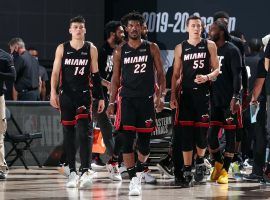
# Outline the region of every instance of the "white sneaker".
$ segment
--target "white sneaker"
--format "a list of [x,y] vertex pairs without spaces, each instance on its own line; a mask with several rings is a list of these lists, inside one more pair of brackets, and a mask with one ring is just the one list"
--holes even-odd
[[127,169],[123,162],[120,164],[119,170],[120,174],[127,173]]
[[249,170],[250,170],[254,167],[251,165],[250,165],[248,161],[249,161],[249,159],[245,159],[244,163],[243,164],[244,169]]
[[129,189],[129,196],[140,196],[141,194],[141,181],[140,177],[133,177],[131,181],[130,180]]
[[71,188],[76,188],[78,184],[79,176],[75,173],[77,172],[71,172],[69,176],[68,175],[68,180],[66,184],[66,187]]
[[65,166],[64,163],[62,166],[57,168],[58,172],[62,175],[66,177],[68,177],[70,174],[70,170],[68,165]]
[[106,164],[106,168],[109,174],[109,178],[114,181],[122,181],[122,178],[120,172],[119,173],[118,163],[113,163],[111,164]]
[[141,178],[141,182],[151,184],[155,184],[157,181],[155,177],[150,174],[150,170],[151,171],[149,168],[145,169],[143,172],[137,173],[140,174]]
[[96,175],[96,172],[92,170],[89,169],[87,172],[83,173],[84,174],[80,177],[79,182],[79,188],[88,188],[92,185],[93,179]]

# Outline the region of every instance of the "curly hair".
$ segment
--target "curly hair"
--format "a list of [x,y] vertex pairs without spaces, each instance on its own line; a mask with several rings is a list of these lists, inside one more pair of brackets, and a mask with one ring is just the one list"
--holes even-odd
[[131,12],[127,14],[121,18],[121,22],[123,26],[127,27],[128,21],[134,20],[135,21],[140,21],[138,22],[142,25],[143,24],[145,20],[144,17],[138,12],[134,11],[132,12]]

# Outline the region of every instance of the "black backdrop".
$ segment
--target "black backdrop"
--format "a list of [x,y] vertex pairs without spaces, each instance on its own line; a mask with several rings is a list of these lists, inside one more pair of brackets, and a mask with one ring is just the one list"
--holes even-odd
[[225,10],[231,15],[231,29],[238,29],[245,33],[247,39],[254,37],[261,37],[268,33],[270,29],[267,22],[270,17],[269,9],[270,5],[270,0],[250,1],[204,0],[194,0],[190,1],[178,0],[97,0],[1,0],[0,13],[0,48],[7,50],[7,43],[12,37],[19,36],[23,38],[28,46],[36,46],[40,51],[41,55],[41,59],[53,59],[56,46],[61,42],[69,39],[68,30],[68,19],[78,14],[82,14],[87,20],[87,33],[86,38],[93,41],[98,46],[102,45],[103,38],[103,26],[109,20],[119,20],[121,16],[130,11],[135,10],[144,13],[147,19],[147,23],[151,31],[149,39],[158,43],[161,49],[166,49],[170,50],[174,49],[175,45],[186,37],[185,30],[185,20],[189,15],[197,12],[204,18],[208,27],[212,22],[212,14],[218,10]]
[[113,19],[119,19],[126,13],[135,10],[143,13],[146,18],[148,26],[151,32],[148,38],[152,41],[157,41],[162,44],[159,48],[164,49],[174,49],[177,43],[178,43],[186,37],[185,30],[185,21],[188,16],[197,12],[204,19],[208,28],[213,21],[212,16],[214,12],[221,10],[227,11],[230,15],[230,30],[238,29],[244,33],[247,39],[255,37],[260,38],[270,32],[270,28],[267,22],[270,17],[269,9],[270,5],[270,0],[250,1],[207,0],[194,0],[190,1],[184,0],[138,0],[134,1],[120,0],[106,1],[106,11],[105,18],[106,20]]
[[70,18],[79,14],[83,15],[86,19],[87,23],[86,24],[87,31],[86,38],[92,41],[97,45],[101,45],[103,38],[104,12],[104,0],[29,0],[1,0],[0,9],[0,48],[8,50],[7,42],[13,37],[22,37],[27,46],[35,46],[40,52],[40,58],[52,60],[54,57],[55,50],[58,44],[69,39],[68,31]]

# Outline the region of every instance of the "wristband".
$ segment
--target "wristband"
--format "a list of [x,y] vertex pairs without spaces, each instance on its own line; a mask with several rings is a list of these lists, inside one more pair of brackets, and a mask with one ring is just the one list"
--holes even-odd
[[210,81],[210,79],[208,75],[206,75],[207,77],[207,81]]

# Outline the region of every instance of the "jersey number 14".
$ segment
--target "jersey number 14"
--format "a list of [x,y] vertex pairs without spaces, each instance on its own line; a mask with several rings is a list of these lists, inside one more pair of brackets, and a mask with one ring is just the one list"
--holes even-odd
[[79,67],[76,67],[75,70],[74,75],[79,75],[77,74],[82,75],[84,75],[84,68],[86,67],[82,67],[79,71]]

